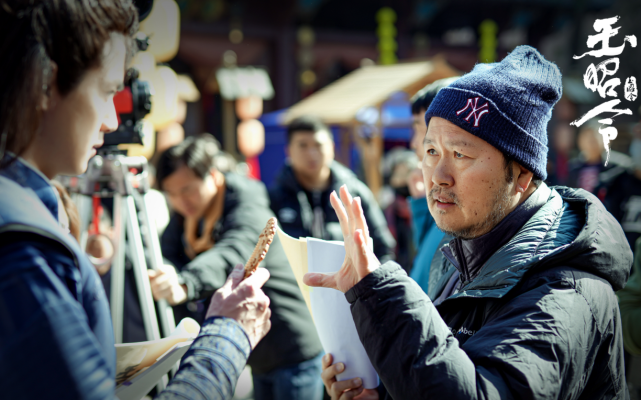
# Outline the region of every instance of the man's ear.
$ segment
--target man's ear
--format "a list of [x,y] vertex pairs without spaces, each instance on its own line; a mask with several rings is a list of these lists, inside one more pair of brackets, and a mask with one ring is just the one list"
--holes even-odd
[[50,60],[51,66],[51,71],[45,82],[43,83],[42,92],[40,99],[39,106],[42,111],[47,111],[53,108],[57,103],[60,97],[60,94],[57,87],[57,75],[58,67],[56,63]]
[[284,146],[284,151],[287,158],[291,157],[290,156],[290,145],[289,143]]
[[515,161],[514,164],[514,168],[516,169],[515,174],[516,188],[517,192],[525,193],[530,187],[532,183],[533,177],[533,173],[524,167],[519,163]]

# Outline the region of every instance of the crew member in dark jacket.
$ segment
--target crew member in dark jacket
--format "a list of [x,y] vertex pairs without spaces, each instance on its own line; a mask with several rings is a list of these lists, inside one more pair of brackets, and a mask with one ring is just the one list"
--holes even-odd
[[334,142],[330,129],[317,119],[308,115],[296,119],[289,124],[287,132],[288,143],[287,150],[288,161],[283,167],[269,191],[272,209],[277,216],[283,231],[294,237],[312,237],[329,240],[343,240],[339,223],[329,201],[330,193],[345,184],[352,193],[361,197],[364,210],[371,227],[370,234],[373,240],[375,253],[379,259],[386,261],[394,258],[395,241],[387,226],[385,217],[368,187],[350,170],[334,160]]
[[[274,215],[269,208],[267,193],[263,184],[232,172],[222,173],[216,160],[223,157],[214,138],[205,134],[197,138],[191,137],[164,152],[158,162],[157,179],[175,211],[161,239],[162,254],[168,263],[160,274],[150,271],[153,293],[156,298],[165,298],[173,305],[188,302],[175,308],[178,317],[186,316],[187,306],[198,314],[197,308],[204,305],[196,300],[206,298],[222,285],[235,264],[248,261],[266,221]],[[272,319],[271,331],[257,347],[248,360],[254,379],[255,398],[319,399],[322,395],[322,383],[319,378],[321,345],[311,318],[280,243],[276,236],[262,264],[272,275],[263,288],[271,301]]]
[[[343,188],[341,195],[343,206],[335,195],[331,197],[341,221],[346,243],[346,262],[337,274],[307,274],[304,280],[311,285],[337,288],[346,293],[359,336],[391,399],[447,398],[460,399],[628,399],[624,373],[623,346],[620,314],[614,292],[625,286],[633,256],[621,228],[596,197],[582,189],[550,188],[541,181],[546,178],[546,127],[553,106],[561,95],[561,75],[557,68],[529,46],[519,46],[500,63],[478,65],[473,71],[440,91],[426,113],[428,125],[423,166],[429,208],[440,228],[456,237],[440,251],[452,267],[432,289],[429,298],[394,262],[380,265],[367,246],[367,226],[357,202]],[[359,384],[335,379],[337,368],[328,356],[322,378],[333,398],[348,398],[344,392],[356,394],[363,390]],[[369,392],[369,398],[376,398],[377,392]]]

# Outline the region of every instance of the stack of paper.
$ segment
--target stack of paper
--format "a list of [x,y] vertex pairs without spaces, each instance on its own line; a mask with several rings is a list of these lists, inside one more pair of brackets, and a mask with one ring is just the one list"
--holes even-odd
[[190,318],[184,318],[171,335],[163,339],[151,341],[134,343],[116,344],[116,396],[121,400],[139,400],[149,392],[168,372],[181,358],[185,354],[189,347],[200,331],[200,326],[196,321]]
[[337,376],[337,381],[359,377],[363,379],[364,387],[368,389],[376,388],[379,384],[378,377],[359,338],[351,313],[349,304],[342,292],[333,289],[323,288],[311,288],[304,284],[302,280],[304,275],[308,272],[332,273],[338,271],[342,266],[345,256],[345,250],[343,242],[322,240],[313,238],[302,238],[296,239],[286,234],[279,227],[278,235],[298,284],[312,316],[321,342],[326,353],[332,353],[334,363],[343,362],[346,367],[345,371]]

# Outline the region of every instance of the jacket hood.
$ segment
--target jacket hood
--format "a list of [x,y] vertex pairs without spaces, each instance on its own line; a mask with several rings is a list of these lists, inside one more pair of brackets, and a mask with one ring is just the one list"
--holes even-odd
[[595,196],[582,189],[573,189],[561,186],[552,188],[547,202],[516,234],[511,240],[494,254],[490,258],[482,268],[477,277],[453,297],[501,297],[511,290],[529,270],[566,266],[594,274],[608,281],[615,291],[624,287],[629,275],[633,257],[624,233],[620,225]]

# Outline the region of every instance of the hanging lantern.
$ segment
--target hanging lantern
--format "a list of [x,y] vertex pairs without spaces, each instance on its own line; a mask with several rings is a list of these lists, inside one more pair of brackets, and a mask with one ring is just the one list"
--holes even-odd
[[480,24],[479,29],[480,36],[479,41],[480,46],[479,55],[479,61],[483,63],[492,63],[496,61],[496,50],[498,41],[497,39],[498,25],[492,19],[486,19]]
[[130,66],[137,69],[140,74],[143,75],[152,73],[156,68],[156,62],[153,54],[147,51],[139,51],[133,58]]
[[140,23],[140,32],[147,34],[150,38],[148,51],[155,56],[156,62],[165,62],[170,60],[175,57],[178,51],[180,31],[180,11],[177,3],[173,0],[156,0],[148,17]]
[[236,100],[236,113],[239,119],[244,120],[254,119],[258,118],[262,114],[263,108],[263,101],[261,97],[253,95],[254,96],[241,97]]
[[263,152],[265,144],[265,132],[264,127],[261,122],[255,119],[249,119],[240,122],[237,128],[237,142],[239,151],[246,157],[255,157]]
[[175,121],[178,111],[178,79],[176,74],[171,68],[164,66],[160,66],[148,73],[141,73],[140,79],[149,82],[152,94],[152,107],[150,113],[144,118],[151,121],[156,130],[161,130]]

